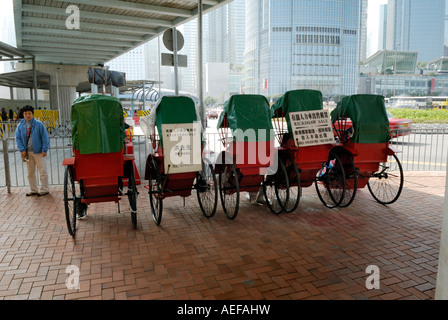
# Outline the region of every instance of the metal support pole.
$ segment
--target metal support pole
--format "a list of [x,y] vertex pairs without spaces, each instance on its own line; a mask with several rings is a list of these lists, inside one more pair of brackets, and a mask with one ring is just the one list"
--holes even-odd
[[158,36],[158,62],[159,60],[158,67],[158,94],[160,98],[161,92],[161,55],[160,36]]
[[173,49],[174,69],[174,73],[175,91],[175,95],[178,96],[179,95],[179,91],[178,72],[178,57],[177,34],[177,30],[175,26],[173,29],[172,27],[173,37]]
[[52,83],[51,76],[48,76],[49,88],[50,102],[49,100],[50,106],[50,110],[53,110],[54,106],[53,102]]
[[394,70],[393,87],[393,96],[397,95],[396,94],[396,85],[395,80],[396,82],[397,68],[397,50],[400,45],[400,43],[398,43],[394,48],[394,57],[395,55],[394,64]]
[[198,89],[199,107],[202,125],[204,131],[206,128],[206,117],[205,108],[203,102],[203,30],[202,25],[203,25],[202,21],[203,15],[203,5],[202,0],[198,0]]
[[145,101],[146,101],[145,86],[146,85],[145,81],[142,81],[142,110],[145,110]]
[[33,70],[33,81],[34,93],[35,107],[37,110],[38,106],[38,102],[37,85],[37,78],[36,61],[34,56],[32,60]]
[[2,139],[3,145],[3,153],[4,159],[5,173],[5,177],[7,189],[7,191],[10,195],[11,191],[11,185],[10,170],[9,165],[8,146],[8,140],[5,136],[3,140]]
[[[59,125],[61,125],[63,124],[62,119],[62,110],[60,105],[59,86],[59,81],[58,77],[60,68],[57,67],[56,70],[56,91],[57,103],[58,119]],[[91,85],[92,91],[93,94],[93,88],[94,84]],[[66,120],[68,119],[63,119]],[[96,85],[95,86],[96,88]]]

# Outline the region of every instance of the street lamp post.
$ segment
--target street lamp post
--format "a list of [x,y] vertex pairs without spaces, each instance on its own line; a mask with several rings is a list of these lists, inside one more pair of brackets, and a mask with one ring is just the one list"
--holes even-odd
[[393,96],[397,95],[396,94],[396,83],[395,83],[397,72],[397,49],[400,45],[400,42],[394,46],[394,78],[393,85],[394,89],[393,93],[394,92]]

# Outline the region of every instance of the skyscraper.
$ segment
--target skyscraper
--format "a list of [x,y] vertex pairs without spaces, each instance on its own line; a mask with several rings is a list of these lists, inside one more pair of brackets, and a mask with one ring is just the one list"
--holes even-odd
[[416,51],[419,53],[417,61],[424,62],[428,62],[439,57],[443,56],[445,21],[445,0],[420,0],[416,1],[406,0],[389,0],[387,11],[387,38],[386,49],[391,50]]
[[320,1],[298,0],[246,0],[246,43],[244,59],[245,77],[244,89],[246,93],[258,93],[272,96],[280,94],[293,89],[316,89],[322,91],[325,97],[330,98],[340,94],[348,95],[356,93],[356,88],[361,48],[360,41],[362,24],[366,21],[362,18],[366,5],[365,0],[324,0]]
[[379,6],[379,19],[378,42],[378,50],[384,50],[386,49],[387,29],[387,4],[385,4]]
[[239,93],[241,89],[243,73],[242,68],[245,45],[245,0],[235,0],[230,3],[219,8],[209,13],[204,16],[204,43],[203,47],[204,57],[204,64],[211,63],[229,63],[229,68],[230,80],[228,94],[232,94]]

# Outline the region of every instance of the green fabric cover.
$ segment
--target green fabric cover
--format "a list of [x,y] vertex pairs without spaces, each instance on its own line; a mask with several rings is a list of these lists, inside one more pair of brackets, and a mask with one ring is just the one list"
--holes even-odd
[[196,113],[195,104],[193,100],[189,97],[183,96],[163,96],[157,107],[156,112],[156,124],[159,134],[160,141],[163,146],[162,135],[162,124],[171,124],[188,123],[192,123],[198,120]]
[[80,97],[74,101],[71,112],[72,130],[72,142],[75,150],[79,150],[81,154],[108,153],[120,152],[124,144],[125,132],[123,111],[121,103],[118,98],[97,94]]
[[277,110],[281,108],[286,119],[288,127],[288,132],[292,132],[290,121],[289,112],[295,112],[315,110],[323,110],[323,100],[322,93],[317,90],[310,90],[304,89],[302,90],[294,90],[286,92],[282,97],[278,99],[276,103],[271,107],[271,116],[275,116],[274,115]]
[[[242,135],[234,136],[234,141],[258,142],[271,141],[270,130],[273,130],[271,119],[269,103],[265,97],[261,95],[246,95],[233,95],[224,105],[223,111],[219,117],[217,126],[218,130],[222,126],[225,116],[227,116],[230,129],[235,130],[240,129],[243,133],[248,129],[254,129],[255,135]],[[259,135],[259,130],[265,130],[265,137]]]
[[351,140],[355,143],[384,143],[390,141],[390,129],[383,96],[377,95],[364,95],[354,95],[345,97],[338,103],[336,108],[331,113],[332,122],[334,123],[342,117],[348,116],[352,122],[354,130],[354,134]]

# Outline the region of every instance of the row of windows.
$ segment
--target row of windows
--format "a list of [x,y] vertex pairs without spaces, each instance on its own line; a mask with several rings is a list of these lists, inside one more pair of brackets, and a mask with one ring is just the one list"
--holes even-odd
[[316,32],[331,33],[335,33],[339,34],[340,32],[340,28],[321,27],[302,26],[298,26],[300,27],[296,27],[296,31],[311,32]]
[[340,43],[340,36],[317,35],[296,35],[296,43],[305,44],[328,44],[339,45]]
[[[339,34],[340,32],[340,28],[319,27],[296,27],[296,31],[299,32],[315,32],[328,33],[332,33]],[[273,27],[272,30],[274,32],[292,32],[292,27]],[[354,30],[343,29],[343,33],[345,34],[352,35],[356,35],[358,31]]]
[[292,27],[273,27],[272,30],[274,32],[290,32],[292,31]]

